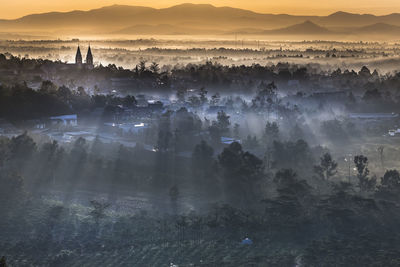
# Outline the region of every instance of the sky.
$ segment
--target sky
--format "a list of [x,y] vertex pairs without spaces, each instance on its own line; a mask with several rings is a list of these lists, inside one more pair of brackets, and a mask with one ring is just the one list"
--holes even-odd
[[0,19],[14,19],[28,14],[55,11],[87,10],[115,4],[147,6],[157,8],[163,8],[183,3],[207,3],[216,6],[228,6],[247,9],[262,13],[275,13],[273,14],[283,13],[297,15],[327,15],[339,11],[343,11],[357,13],[369,13],[377,15],[389,14],[397,12],[400,13],[400,0],[298,0],[281,0],[277,1],[265,0],[196,0],[189,1],[168,0],[1,0]]

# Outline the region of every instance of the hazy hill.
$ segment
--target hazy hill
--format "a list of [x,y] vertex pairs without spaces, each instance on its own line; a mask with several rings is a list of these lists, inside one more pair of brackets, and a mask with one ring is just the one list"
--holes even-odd
[[141,24],[142,25],[137,25],[125,28],[118,31],[112,32],[112,34],[140,35],[185,35],[208,34],[219,34],[223,32],[213,29],[200,29],[196,28],[184,27],[174,25],[166,24],[153,25]]
[[332,34],[333,32],[310,21],[305,21],[305,22],[287,27],[274,30],[269,30],[261,32],[264,34],[279,35],[317,35]]
[[55,12],[29,15],[15,20],[4,20],[0,21],[0,31],[13,30],[56,30],[60,29],[95,30],[101,29],[105,32],[114,31],[137,25],[158,25],[163,24],[178,25],[176,24],[199,28],[199,26],[227,30],[238,28],[255,28],[270,29],[288,26],[298,23],[308,19],[317,19],[318,17],[312,17],[282,15],[262,14],[246,10],[228,7],[216,7],[204,4],[199,5],[191,4],[184,4],[166,8],[158,9],[136,6],[131,6],[115,5],[87,11]]
[[[230,27],[234,28],[263,23],[266,27],[270,24],[272,28],[277,23],[281,23],[286,19],[279,19],[279,15],[272,15],[260,14],[250,11],[227,7],[216,7],[209,5],[182,4],[168,8],[161,9],[157,9],[145,7],[116,5],[85,11],[57,12],[30,15],[14,20],[6,20],[0,21],[0,32],[9,29],[20,29],[41,30],[46,29],[51,30],[76,28],[77,30],[98,29],[100,28],[106,31],[113,30],[118,30],[136,25],[140,25],[179,24],[189,26],[196,26]],[[292,17],[295,21],[298,17]]]
[[[400,28],[399,26],[391,25],[383,23],[378,23],[366,26],[357,29],[352,32],[360,34],[364,34],[393,35],[400,35]],[[399,36],[395,36],[393,37],[397,37]]]
[[400,14],[395,13],[388,15],[381,16],[377,16],[369,14],[355,14],[344,12],[339,11],[328,16],[322,17],[317,21],[319,25],[327,26],[332,27],[338,26],[345,27],[360,27],[378,23],[384,23],[389,24],[396,25],[400,26]]
[[115,5],[87,11],[55,12],[28,15],[14,20],[0,20],[0,32],[10,32],[45,31],[59,33],[108,33],[141,34],[145,32],[149,34],[170,34],[175,32],[181,34],[201,34],[223,32],[227,33],[241,29],[258,29],[266,34],[297,34],[327,34],[332,31],[331,27],[339,27],[351,29],[382,23],[396,26],[400,26],[400,14],[393,14],[385,16],[376,16],[367,14],[361,15],[342,12],[337,12],[331,15],[323,17],[313,16],[295,16],[283,14],[263,14],[241,9],[228,7],[216,7],[206,4],[182,4],[166,8],[160,9],[138,6]]

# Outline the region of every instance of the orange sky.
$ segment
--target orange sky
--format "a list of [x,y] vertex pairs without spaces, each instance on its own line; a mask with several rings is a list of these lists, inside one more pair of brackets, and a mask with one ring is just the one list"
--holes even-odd
[[229,6],[247,9],[264,13],[279,13],[317,15],[326,15],[338,11],[344,11],[360,13],[370,13],[379,15],[400,12],[400,0],[299,0],[280,0],[276,1],[266,0],[196,0],[189,1],[168,0],[3,0],[0,6],[0,18],[7,19],[16,18],[27,14],[54,11],[87,10],[104,6],[118,4],[149,6],[157,8],[161,8],[187,2],[196,3],[208,3],[217,6]]

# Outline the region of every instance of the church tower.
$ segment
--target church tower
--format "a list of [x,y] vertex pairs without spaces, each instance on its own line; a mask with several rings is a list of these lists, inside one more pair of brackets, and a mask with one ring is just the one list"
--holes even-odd
[[82,66],[82,57],[79,45],[78,46],[75,59],[75,64],[80,66],[81,64]]
[[87,67],[92,68],[93,68],[93,57],[91,51],[90,45],[89,45],[87,54],[86,59],[86,63]]

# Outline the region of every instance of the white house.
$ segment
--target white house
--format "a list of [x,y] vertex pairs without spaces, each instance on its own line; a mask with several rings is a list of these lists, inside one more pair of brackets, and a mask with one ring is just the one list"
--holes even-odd
[[70,114],[72,115],[68,115],[56,116],[50,117],[51,123],[51,124],[56,125],[73,126],[77,126],[77,115],[75,114]]

